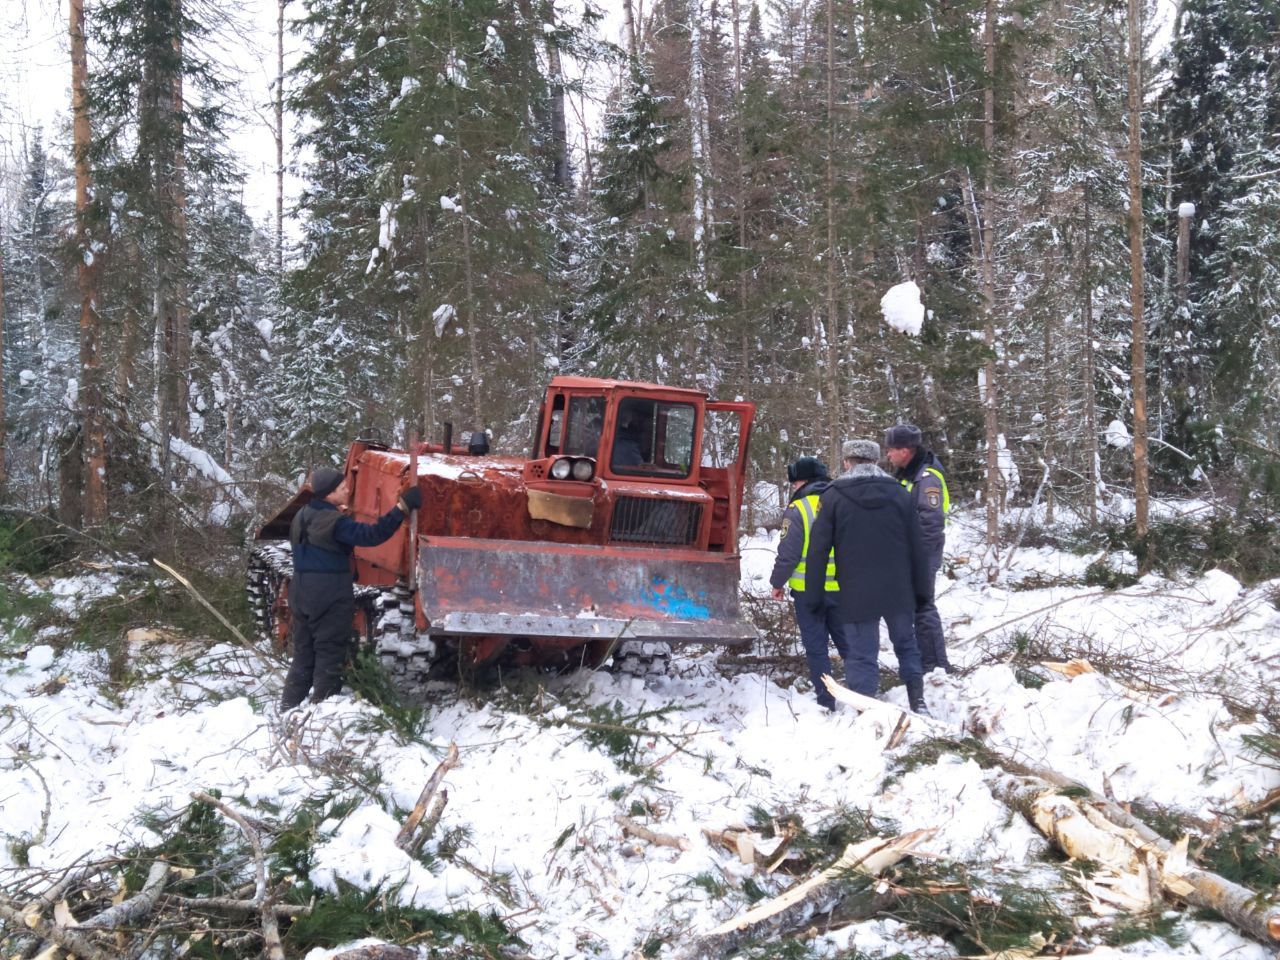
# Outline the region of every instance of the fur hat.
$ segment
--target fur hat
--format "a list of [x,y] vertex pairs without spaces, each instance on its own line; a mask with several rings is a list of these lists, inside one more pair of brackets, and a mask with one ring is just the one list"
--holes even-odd
[[332,468],[322,467],[314,470],[311,476],[311,488],[313,496],[321,499],[326,497],[338,488],[346,478],[342,472]]
[[888,428],[885,433],[884,443],[887,448],[915,448],[922,446],[922,432],[916,425],[905,423]]
[[827,468],[820,460],[811,456],[802,456],[787,467],[787,477],[790,482],[815,480],[820,479],[828,479],[829,475]]
[[842,458],[875,462],[880,459],[880,446],[874,440],[860,439],[852,439],[844,442],[842,446]]

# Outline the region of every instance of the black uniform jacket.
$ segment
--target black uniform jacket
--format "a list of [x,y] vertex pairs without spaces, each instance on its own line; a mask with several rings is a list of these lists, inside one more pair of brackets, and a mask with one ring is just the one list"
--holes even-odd
[[918,604],[933,597],[933,580],[922,542],[919,521],[909,493],[895,480],[885,475],[865,477],[843,477],[835,481],[821,496],[821,507],[813,524],[806,564],[806,598],[822,598],[826,556],[834,546],[841,614],[846,622],[868,621],[893,614],[914,612]]

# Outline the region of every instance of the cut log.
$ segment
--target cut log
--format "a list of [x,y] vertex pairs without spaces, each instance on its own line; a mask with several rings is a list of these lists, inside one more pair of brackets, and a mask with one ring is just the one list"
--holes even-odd
[[691,846],[687,838],[658,833],[647,828],[628,817],[622,816],[615,816],[615,821],[622,829],[624,833],[644,840],[654,845],[667,847],[686,852]]
[[1194,865],[1188,860],[1186,838],[1172,844],[1114,802],[1098,796],[1056,771],[1030,766],[993,753],[995,760],[1020,779],[1008,778],[996,787],[1003,800],[1021,812],[1069,856],[1102,863],[1108,872],[1086,891],[1099,901],[1117,906],[1127,903],[1151,905],[1151,891],[1217,913],[1243,933],[1271,947],[1280,941],[1280,907],[1270,903],[1260,894]]
[[807,919],[817,901],[831,894],[833,882],[852,873],[875,877],[908,855],[918,846],[933,836],[936,829],[916,830],[893,838],[874,837],[848,846],[838,860],[815,876],[791,888],[781,895],[756,906],[741,916],[727,922],[698,938],[683,955],[685,959],[722,957],[743,942],[780,929],[792,928]]

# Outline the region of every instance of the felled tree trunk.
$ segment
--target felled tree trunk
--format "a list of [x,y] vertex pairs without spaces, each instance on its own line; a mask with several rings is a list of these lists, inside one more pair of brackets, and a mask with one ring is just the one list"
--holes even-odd
[[[819,902],[833,895],[832,883],[853,873],[875,877],[908,855],[918,846],[933,836],[936,829],[914,831],[894,838],[874,837],[856,844],[850,844],[836,862],[808,880],[794,886],[779,896],[759,904],[741,916],[729,921],[701,936],[681,954],[682,960],[715,960],[726,955],[745,941],[801,928],[808,922]],[[855,915],[870,917],[883,908],[882,897],[872,893],[861,910],[854,911]]]
[[1053,770],[1032,767],[996,756],[1006,770],[1032,780],[1008,778],[996,788],[1004,801],[1024,814],[1043,833],[1071,857],[1099,862],[1107,872],[1083,882],[1087,893],[1102,902],[1128,909],[1148,909],[1159,896],[1181,900],[1200,908],[1214,910],[1242,932],[1271,947],[1280,941],[1280,907],[1268,903],[1257,893],[1188,862],[1186,838],[1172,844],[1117,804],[1098,796]]

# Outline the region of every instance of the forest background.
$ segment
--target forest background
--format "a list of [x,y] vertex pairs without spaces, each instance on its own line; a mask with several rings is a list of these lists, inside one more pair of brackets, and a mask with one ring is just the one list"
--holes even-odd
[[[1107,0],[616,0],[617,8],[558,0],[279,0],[275,96],[252,110],[237,93],[235,17],[207,0],[71,0],[67,106],[36,125],[10,125],[0,177],[0,502],[77,527],[121,533],[144,549],[173,554],[212,524],[243,535],[253,514],[282,500],[307,467],[336,461],[357,433],[438,435],[440,423],[489,431],[497,451],[527,452],[542,389],[554,373],[655,380],[760,404],[752,455],[756,479],[779,480],[789,459],[814,452],[834,463],[839,440],[911,419],[947,464],[956,501],[984,505],[989,544],[1008,538],[1001,511],[1018,500],[1094,529],[1107,521],[1149,560],[1148,493],[1201,496],[1216,503],[1217,545],[1249,579],[1280,574],[1274,543],[1280,421],[1280,8],[1269,0],[1179,0],[1166,41],[1152,43],[1153,8]],[[245,167],[229,131],[254,121],[276,159],[275,205],[246,204]],[[906,280],[918,284],[927,313],[916,337],[884,322],[880,297]]]

